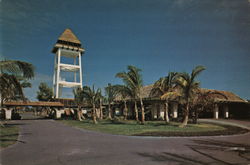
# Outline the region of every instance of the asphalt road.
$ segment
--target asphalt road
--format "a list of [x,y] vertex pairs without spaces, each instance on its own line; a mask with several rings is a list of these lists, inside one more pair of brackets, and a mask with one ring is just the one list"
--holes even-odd
[[7,148],[0,151],[2,165],[135,165],[159,165],[168,165],[191,164],[195,165],[200,164],[209,164],[213,165],[222,164],[241,164],[250,165],[250,133],[240,135],[213,137],[194,137],[190,138],[176,137],[167,138],[143,137],[135,137],[112,135],[100,133],[73,128],[52,120],[21,120],[19,121],[11,121],[12,124],[20,125],[21,130],[20,135],[17,143]]

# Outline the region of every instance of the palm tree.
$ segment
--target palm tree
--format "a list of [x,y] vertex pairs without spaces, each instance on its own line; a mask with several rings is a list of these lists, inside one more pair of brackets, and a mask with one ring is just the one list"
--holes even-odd
[[124,103],[124,110],[123,112],[124,116],[124,120],[127,120],[128,112],[127,103],[127,99],[132,97],[132,94],[130,90],[127,86],[123,85],[115,85],[114,87],[116,91],[118,97],[119,95],[120,97]]
[[169,72],[167,76],[161,78],[155,82],[153,88],[151,92],[151,95],[156,96],[160,96],[160,97],[165,99],[165,105],[164,116],[164,120],[167,122],[165,123],[169,123],[168,110],[169,109],[168,102],[172,95],[172,92],[174,88],[174,79],[177,74],[177,72]]
[[184,118],[183,122],[180,126],[180,127],[184,127],[187,125],[189,113],[190,105],[192,102],[195,96],[196,91],[199,89],[200,83],[201,82],[196,81],[197,76],[204,70],[205,70],[205,67],[203,66],[198,66],[193,69],[191,74],[186,73],[186,72],[178,74],[175,80],[175,83],[180,87],[182,95],[182,97],[185,103]]
[[116,91],[114,86],[113,86],[109,83],[107,87],[105,87],[105,91],[108,104],[108,118],[111,119],[112,119],[112,112],[111,105],[116,97],[117,92]]
[[142,69],[137,68],[134,66],[129,65],[127,68],[128,72],[120,72],[116,74],[116,77],[121,78],[123,81],[126,87],[131,91],[131,96],[132,94],[135,104],[135,106],[136,120],[139,121],[138,116],[137,99],[139,99],[140,100],[142,116],[141,121],[143,125],[145,121],[145,116],[144,107],[142,99],[142,92],[143,84],[142,75],[140,74],[141,70]]
[[77,110],[77,117],[79,121],[81,121],[85,119],[85,117],[83,115],[81,110],[84,102],[84,97],[82,89],[80,87],[73,90],[74,97],[74,100],[77,105],[78,109]]
[[85,85],[82,89],[82,93],[84,100],[85,101],[89,104],[92,105],[92,116],[94,124],[98,123],[97,122],[96,117],[97,119],[96,112],[96,105],[97,105],[99,100],[101,96],[101,90],[99,87],[96,91],[93,84],[92,90],[90,87],[86,86]]
[[23,100],[25,99],[22,88],[23,87],[21,82],[18,80],[18,76],[20,79],[20,77],[26,79],[30,79],[34,77],[34,68],[32,64],[25,62],[13,60],[2,60],[4,61],[0,61],[0,89],[1,93],[0,95],[1,107],[4,100],[11,99],[16,96],[16,94],[20,95]]
[[190,106],[194,113],[194,118],[193,123],[197,123],[198,116],[200,112],[207,111],[212,111],[210,110],[214,109],[216,98],[220,97],[226,100],[229,98],[226,95],[220,92],[216,91],[206,91],[199,89],[198,89],[196,93],[196,96],[194,100]]

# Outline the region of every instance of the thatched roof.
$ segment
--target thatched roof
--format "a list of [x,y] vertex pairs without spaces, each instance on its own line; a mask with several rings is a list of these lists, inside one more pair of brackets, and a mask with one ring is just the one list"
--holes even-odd
[[30,101],[26,102],[15,101],[12,101],[8,102],[4,102],[3,105],[8,106],[40,106],[55,107],[63,107],[64,105],[62,103],[58,102],[47,102],[43,101],[29,102]]
[[73,43],[80,44],[81,44],[80,40],[78,39],[72,31],[72,30],[68,28],[66,29],[65,29],[63,33],[62,33],[58,39],[59,40]]
[[150,96],[151,92],[152,88],[153,90],[153,85],[147,85],[149,86],[144,86],[142,90],[142,97],[144,98],[148,98],[152,96]]
[[55,52],[59,49],[57,48],[62,48],[78,51],[82,52],[85,50],[81,47],[81,43],[80,41],[72,31],[72,30],[68,28],[64,30],[64,31],[59,37],[56,44],[54,46],[52,50],[52,53],[57,53]]
[[[228,91],[224,91],[211,89],[206,89],[202,88],[201,91],[202,92],[220,93],[222,95],[220,96],[221,95],[217,95],[215,94],[214,96],[216,101],[219,102],[247,102],[247,101],[241,98],[237,95],[233,93]],[[221,96],[224,95],[226,97]]]
[[[247,101],[241,98],[237,95],[231,92],[227,91],[216,90],[210,89],[206,89],[202,88],[201,91],[202,92],[204,92],[219,93],[219,94],[214,94],[215,100],[219,102],[247,102]],[[147,85],[149,86],[144,86],[142,92],[142,97],[145,99],[150,98],[150,95],[153,88],[153,85]],[[222,96],[224,95],[225,97]],[[219,95],[220,93],[221,95]]]

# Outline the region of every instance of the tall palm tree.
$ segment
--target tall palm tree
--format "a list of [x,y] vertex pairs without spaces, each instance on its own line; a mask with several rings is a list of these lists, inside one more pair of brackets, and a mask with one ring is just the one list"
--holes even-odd
[[200,82],[196,81],[197,76],[204,70],[205,70],[205,67],[203,66],[198,66],[193,69],[191,74],[185,73],[187,72],[181,73],[179,73],[175,80],[175,82],[181,89],[182,97],[185,103],[184,118],[183,122],[180,126],[180,127],[184,127],[187,125],[189,113],[190,105],[192,102],[195,96],[196,92],[199,88],[200,84]]
[[142,76],[140,73],[141,71],[142,70],[134,66],[129,65],[127,68],[128,71],[126,72],[120,72],[116,74],[116,78],[117,77],[122,79],[124,83],[131,92],[132,95],[135,103],[135,106],[136,120],[139,121],[138,116],[137,99],[139,99],[140,100],[142,116],[141,121],[143,125],[145,121],[145,114],[144,107],[142,99],[142,93],[143,83]]
[[107,87],[105,87],[105,91],[107,99],[108,105],[108,118],[111,119],[112,119],[112,112],[111,105],[113,102],[115,98],[117,93],[114,86],[109,83]]
[[164,117],[164,121],[165,119],[166,123],[169,123],[169,119],[168,115],[169,109],[168,102],[171,97],[172,92],[174,88],[174,79],[177,74],[177,72],[169,72],[167,76],[161,78],[155,82],[153,88],[151,92],[151,95],[156,96],[161,96],[159,97],[164,98],[165,102]]
[[3,102],[3,101],[15,97],[16,94],[20,95],[23,99],[25,99],[22,88],[23,87],[21,83],[18,79],[19,76],[19,78],[21,77],[25,79],[30,79],[34,77],[34,68],[32,64],[25,62],[13,60],[2,60],[4,61],[0,61],[0,89],[1,93],[0,95],[1,107]]
[[77,110],[77,117],[79,121],[81,121],[85,119],[85,117],[83,115],[81,110],[84,102],[84,99],[83,90],[79,87],[73,90],[74,97],[74,100],[77,105],[78,109]]
[[205,91],[201,89],[198,89],[196,93],[196,96],[194,100],[190,106],[194,113],[194,118],[193,123],[197,123],[198,116],[200,112],[207,111],[212,111],[214,109],[216,98],[221,98],[226,100],[229,98],[226,95],[220,92],[216,91],[209,91],[211,90]]
[[117,96],[121,96],[120,97],[124,103],[124,110],[123,112],[124,116],[124,120],[127,120],[128,112],[127,103],[127,99],[132,97],[132,94],[130,90],[127,86],[123,85],[116,85],[114,86],[117,93]]
[[96,109],[96,105],[97,105],[99,100],[101,96],[101,90],[99,87],[96,91],[93,84],[92,90],[90,87],[86,86],[85,85],[82,89],[82,93],[84,100],[85,101],[89,104],[92,105],[92,116],[94,124],[98,123],[97,122]]

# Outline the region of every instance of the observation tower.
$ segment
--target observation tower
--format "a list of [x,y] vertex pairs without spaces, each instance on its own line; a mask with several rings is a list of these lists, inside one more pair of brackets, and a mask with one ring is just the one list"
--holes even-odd
[[61,34],[53,48],[51,52],[55,54],[54,69],[53,84],[53,88],[54,98],[60,98],[62,95],[62,89],[65,88],[71,88],[73,89],[78,87],[82,87],[82,74],[81,57],[84,52],[84,49],[83,49],[80,41],[74,34],[71,30],[72,29],[65,29],[65,31]]

